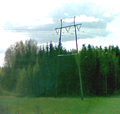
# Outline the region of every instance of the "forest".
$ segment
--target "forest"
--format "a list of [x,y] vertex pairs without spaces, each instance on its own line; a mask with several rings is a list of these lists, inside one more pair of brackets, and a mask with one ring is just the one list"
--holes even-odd
[[[9,47],[6,51],[4,61],[5,61],[4,66],[0,68],[0,92],[4,91],[14,92],[18,96],[38,97],[42,96],[46,97],[51,96],[59,97],[64,96],[80,96],[80,86],[78,68],[77,64],[78,65],[79,64],[82,80],[83,92],[84,96],[105,96],[110,94],[119,93],[120,91],[120,51],[118,46],[114,47],[115,46],[104,47],[103,49],[100,45],[100,47],[95,47],[89,44],[87,47],[84,43],[81,50],[79,50],[78,55],[79,59],[79,63],[78,64],[76,60],[76,50],[67,50],[61,46],[53,46],[52,42],[49,43],[44,46],[38,46],[36,41],[32,40],[26,40],[25,42],[21,41],[17,42]],[[63,56],[57,56],[59,55],[65,55]]]

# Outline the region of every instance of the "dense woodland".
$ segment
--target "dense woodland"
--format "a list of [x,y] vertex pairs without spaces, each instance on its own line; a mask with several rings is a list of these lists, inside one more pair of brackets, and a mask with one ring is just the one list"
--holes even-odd
[[[18,42],[8,48],[5,53],[5,61],[4,65],[0,70],[0,87],[4,90],[16,93],[16,95],[21,96],[39,97],[40,96],[80,96],[80,85],[78,72],[78,68],[77,64],[79,64],[82,78],[83,92],[84,96],[102,95],[106,95],[120,92],[120,51],[118,46],[114,47],[115,46],[104,47],[106,48],[98,47],[94,47],[90,45],[86,46],[84,44],[81,50],[80,50],[78,54],[79,58],[79,63],[77,63],[76,59],[76,55],[72,55],[77,52],[74,50],[69,51],[65,49],[61,46],[53,46],[52,41],[49,45],[47,44],[44,46],[39,46],[36,44],[38,43],[33,40],[28,40],[24,42],[22,41]],[[66,55],[64,56],[57,56],[59,55]]]

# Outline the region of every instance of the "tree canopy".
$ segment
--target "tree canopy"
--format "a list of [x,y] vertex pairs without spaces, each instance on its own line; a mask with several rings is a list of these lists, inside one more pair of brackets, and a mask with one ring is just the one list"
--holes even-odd
[[[6,51],[5,54],[5,62],[4,66],[0,69],[0,75],[1,75],[0,79],[1,87],[5,90],[9,91],[13,91],[22,96],[33,96],[37,97],[42,96],[67,96],[80,95],[80,89],[79,91],[80,85],[78,71],[78,65],[80,66],[80,70],[82,77],[83,87],[83,91],[84,95],[88,96],[91,95],[105,95],[119,92],[120,90],[120,51],[118,46],[114,47],[115,46],[109,46],[109,48],[105,47],[103,50],[101,46],[99,47],[94,47],[89,44],[88,46],[83,45],[82,49],[78,52],[79,61],[76,61],[76,55],[72,54],[76,52],[74,50],[68,51],[62,47],[57,46],[53,46],[52,42],[51,41],[49,45],[47,44],[44,46],[38,46],[36,41],[32,40],[28,40],[24,42],[23,41],[17,42],[9,47]],[[58,54],[68,55],[70,56],[58,56]]]

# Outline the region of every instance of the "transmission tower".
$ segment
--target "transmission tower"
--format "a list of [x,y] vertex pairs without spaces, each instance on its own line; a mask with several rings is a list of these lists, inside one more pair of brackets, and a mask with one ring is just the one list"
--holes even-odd
[[[79,65],[80,61],[79,61],[79,56],[78,57],[77,28],[79,32],[80,29],[82,25],[82,23],[78,24],[75,23],[75,16],[74,16],[74,24],[73,25],[69,25],[69,26],[62,26],[62,19],[60,20],[61,21],[61,26],[59,28],[55,28],[56,32],[58,34],[60,30],[60,36],[59,36],[59,47],[61,47],[61,37],[62,35],[61,35],[62,34],[62,29],[64,29],[65,28],[68,33],[71,27],[74,27],[75,30],[76,51],[77,51],[77,53],[75,54],[74,55],[76,55],[77,58],[77,61],[76,62],[77,62],[77,66],[78,66],[78,72],[79,72],[80,92],[81,93],[81,98],[83,100],[83,88],[82,88],[82,78],[81,78],[80,65]],[[57,96],[57,81],[58,81],[58,79],[56,79],[56,96]],[[59,58],[58,58],[58,70],[59,70]],[[58,55],[58,56],[66,56],[66,55]],[[59,53],[60,54],[60,53]],[[72,55],[73,55],[73,54]]]

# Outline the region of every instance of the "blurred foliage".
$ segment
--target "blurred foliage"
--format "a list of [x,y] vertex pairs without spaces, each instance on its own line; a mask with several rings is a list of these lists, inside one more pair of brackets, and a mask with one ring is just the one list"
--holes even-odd
[[89,44],[88,46],[83,45],[82,49],[80,50],[78,54],[79,58],[79,63],[77,63],[76,58],[76,50],[74,50],[68,51],[61,46],[53,46],[52,42],[51,41],[49,45],[43,46],[37,46],[37,42],[33,40],[28,40],[24,42],[21,41],[16,43],[8,48],[5,53],[5,62],[4,67],[0,68],[0,80],[1,84],[0,88],[8,91],[13,91],[17,93],[18,95],[23,96],[31,96],[35,97],[44,96],[55,96],[55,94],[58,96],[68,96],[79,95],[80,93],[79,87],[80,85],[77,65],[79,64],[81,72],[82,78],[83,91],[84,95],[105,95],[115,93],[119,93],[120,89],[120,51],[118,46],[114,47],[115,46],[109,46],[109,48],[105,47],[103,50],[101,46],[99,47],[94,47]]

